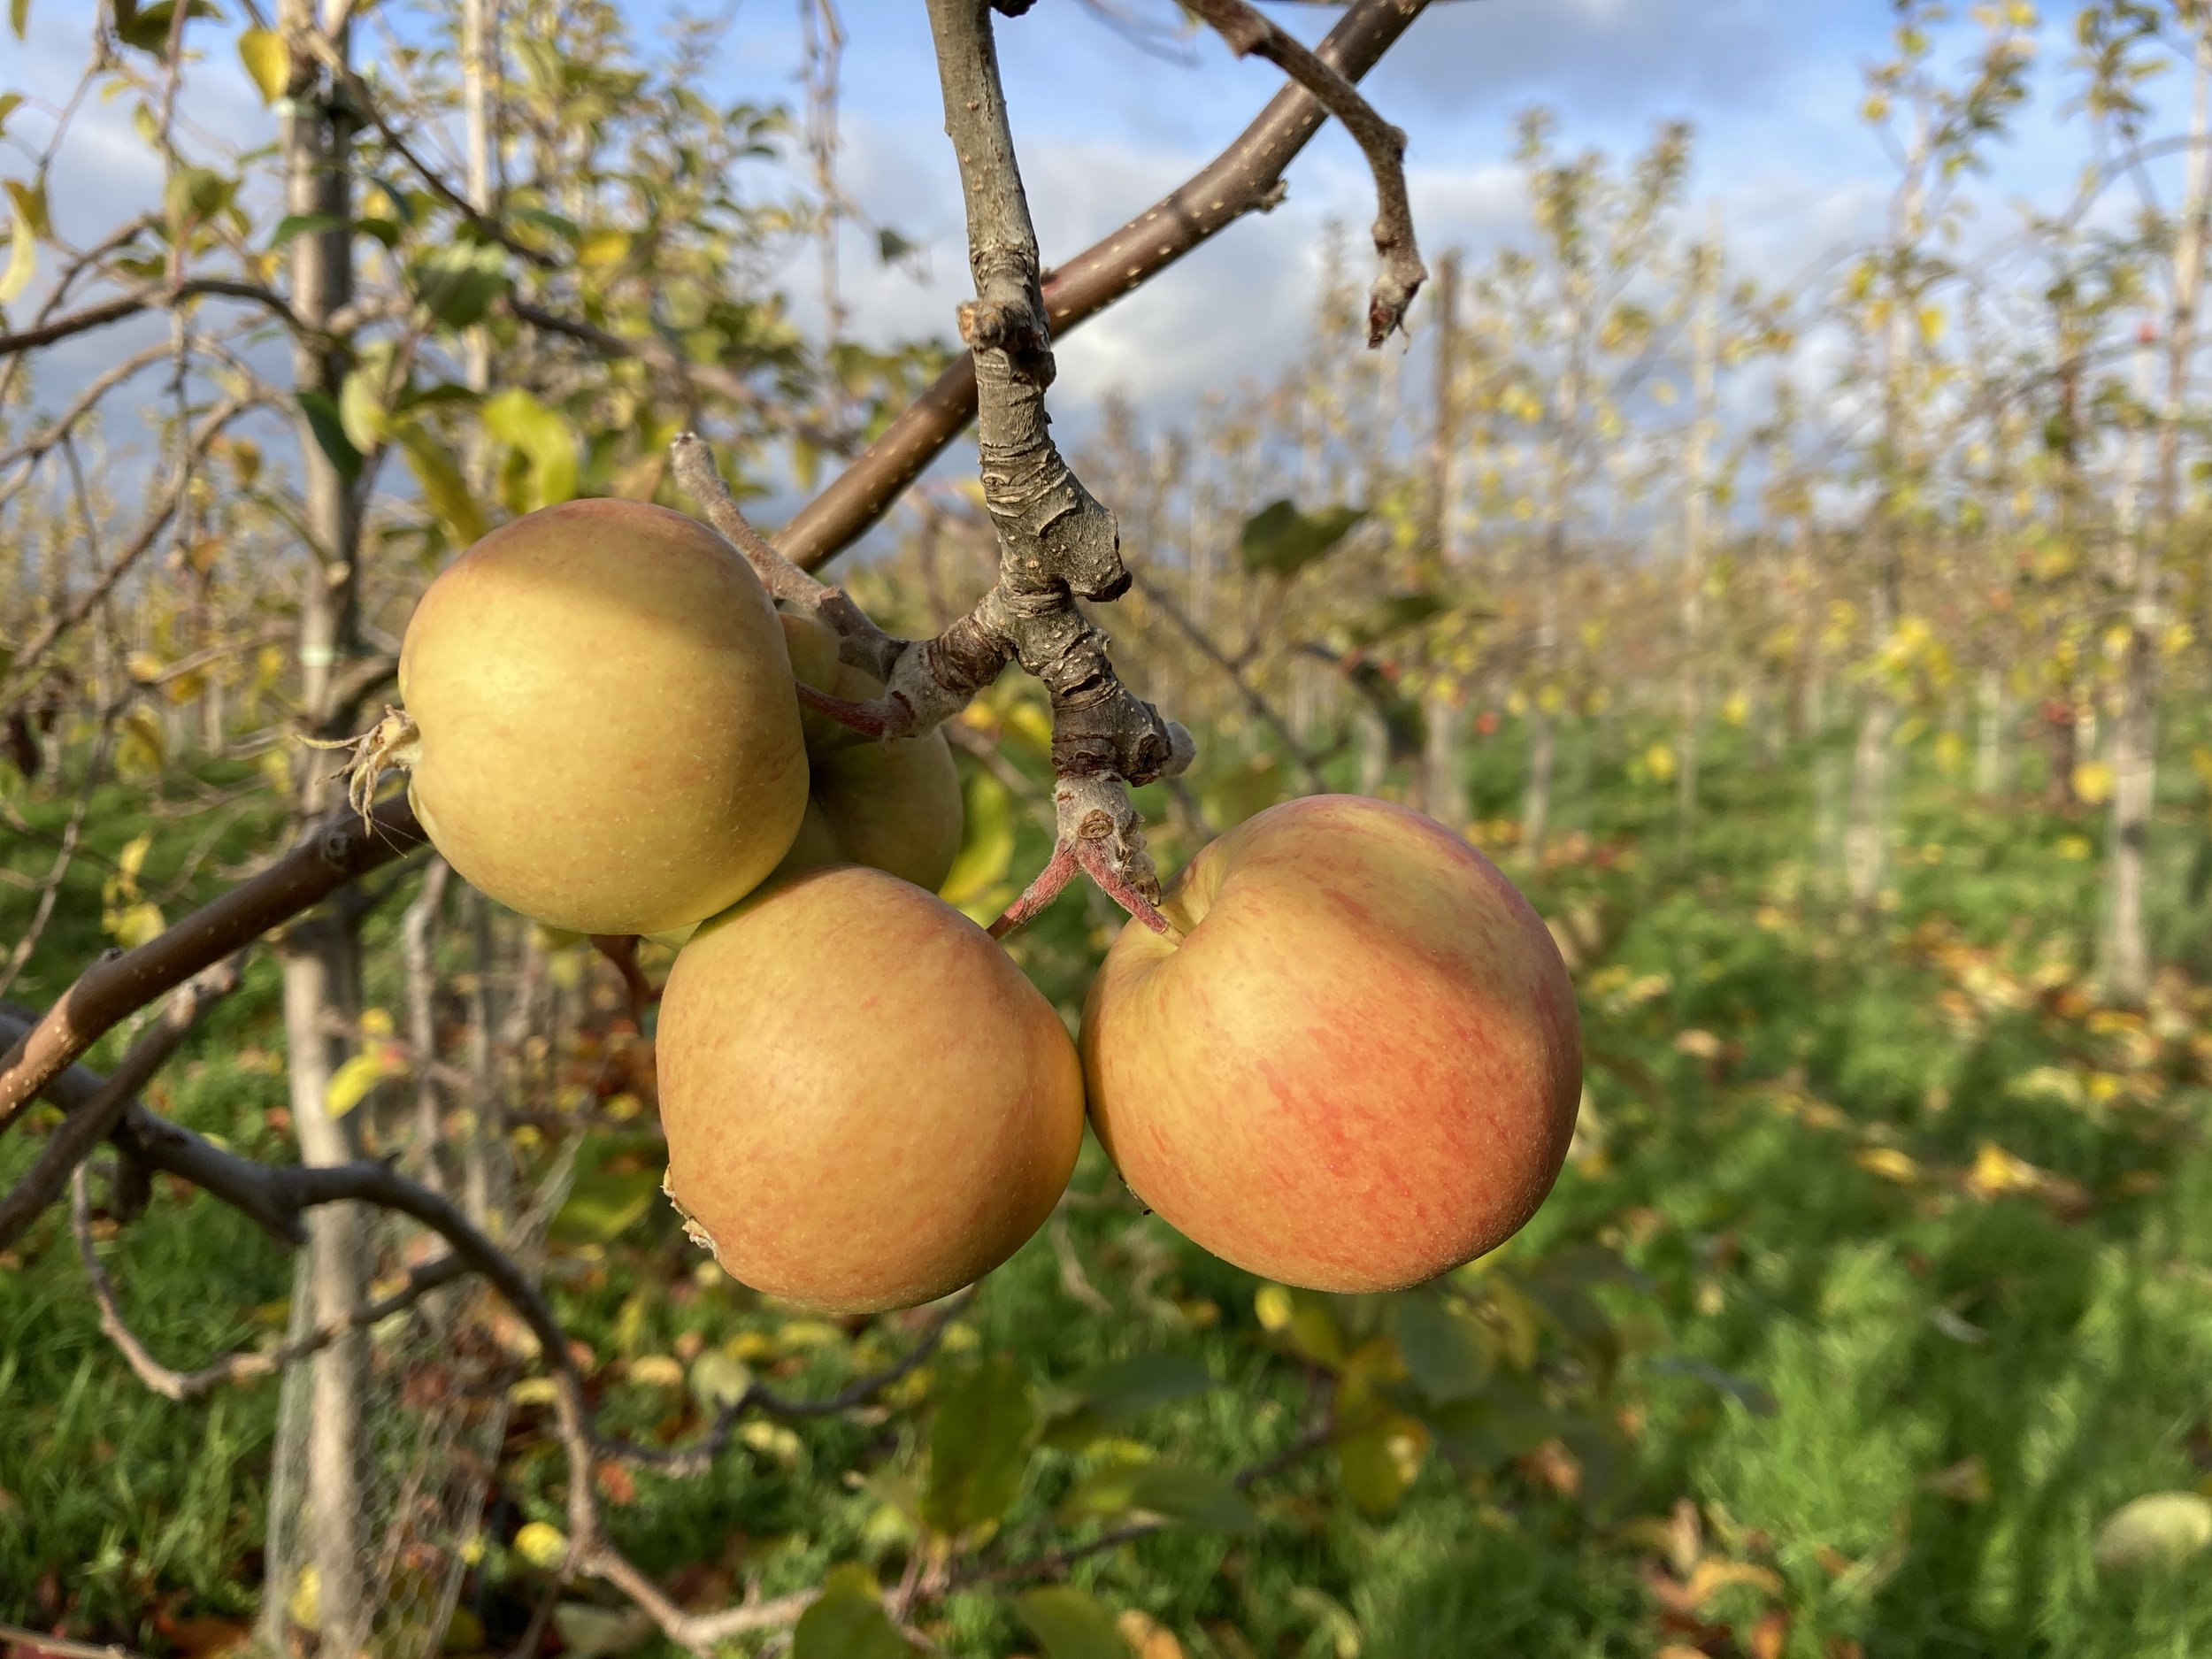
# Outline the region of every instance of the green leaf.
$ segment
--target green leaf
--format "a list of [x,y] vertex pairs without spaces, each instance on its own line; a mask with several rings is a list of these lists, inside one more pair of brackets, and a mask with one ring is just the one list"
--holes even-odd
[[480,413],[485,428],[526,457],[530,464],[532,506],[541,507],[567,501],[575,495],[579,472],[578,443],[566,419],[520,388],[512,388],[485,401]]
[[318,447],[349,485],[357,480],[362,469],[363,457],[348,439],[337,403],[325,392],[308,390],[295,395]]
[[457,546],[465,549],[486,534],[487,522],[459,467],[441,441],[416,421],[405,421],[397,426],[393,434],[427,504]]
[[1130,1659],[1130,1648],[1102,1607],[1089,1594],[1070,1586],[1051,1586],[1031,1590],[1016,1600],[1016,1611],[1021,1620],[1051,1659]]
[[27,38],[28,0],[10,0],[10,25],[19,42]]
[[892,228],[887,227],[879,228],[878,235],[879,259],[884,265],[890,265],[917,251],[919,245]]
[[822,1594],[800,1619],[794,1633],[791,1659],[904,1659],[915,1650],[898,1632],[882,1607],[879,1589],[864,1567],[850,1563],[833,1570],[825,1581]]
[[419,301],[439,322],[452,329],[466,328],[481,321],[505,294],[510,283],[506,252],[496,245],[461,242],[426,255],[413,265],[409,274]]
[[[116,0],[114,27],[117,37],[128,46],[156,55],[165,54],[174,11],[173,0],[161,0],[141,10],[130,0]],[[187,19],[219,19],[219,13],[209,0],[188,0],[186,11]]]
[[924,1519],[944,1536],[958,1537],[1002,1517],[1018,1494],[1028,1463],[1036,1415],[1026,1378],[1011,1357],[1001,1356],[955,1379],[940,1390],[930,1436],[929,1471],[923,1507]]
[[280,250],[302,234],[317,234],[343,227],[345,221],[334,215],[315,213],[311,214],[288,214],[280,220],[272,232],[269,245],[272,250]]
[[654,1636],[657,1628],[649,1614],[639,1608],[606,1609],[583,1602],[562,1602],[553,1610],[552,1624],[562,1638],[564,1659],[610,1659],[636,1651]]
[[1126,1424],[1155,1406],[1206,1391],[1213,1383],[1203,1365],[1186,1356],[1159,1353],[1134,1356],[1091,1369],[1055,1389],[1047,1414],[1052,1420],[1047,1443],[1065,1449],[1075,1448]]
[[206,167],[187,166],[173,171],[165,183],[165,209],[173,220],[184,224],[204,223],[228,207],[235,196],[238,181]]
[[1279,760],[1272,754],[1263,754],[1238,764],[1209,783],[1202,799],[1208,817],[1221,831],[1231,828],[1283,800],[1291,791]]
[[349,371],[342,383],[337,403],[341,426],[349,442],[365,456],[377,449],[388,433],[389,419],[381,401],[385,365],[380,363],[366,363]]
[[281,39],[275,32],[261,27],[249,27],[239,37],[237,50],[243,66],[262,94],[265,104],[273,104],[284,95],[290,73],[289,58]]
[[1337,1441],[1334,1448],[1339,1468],[1340,1486],[1357,1510],[1371,1520],[1383,1519],[1396,1509],[1418,1468],[1402,1457],[1398,1448],[1407,1430],[1407,1420],[1392,1415]]
[[1440,1297],[1414,1292],[1396,1298],[1392,1308],[1392,1331],[1412,1382],[1431,1402],[1440,1405],[1469,1398],[1478,1393],[1491,1372],[1493,1357],[1486,1331],[1475,1318]]
[[1287,577],[1331,551],[1351,529],[1368,517],[1367,509],[1333,505],[1312,516],[1304,515],[1289,499],[1279,499],[1267,505],[1246,522],[1240,535],[1240,550],[1245,569]]
[[1005,906],[998,893],[1006,878],[1016,848],[1010,795],[995,776],[977,767],[970,772],[964,787],[964,833],[962,848],[940,889],[940,895],[949,903],[986,924],[995,918]]
[[24,100],[22,94],[15,92],[0,93],[0,133],[4,133],[6,122],[15,109],[20,106]]
[[2107,1572],[2177,1565],[2212,1547],[2212,1500],[2193,1492],[2167,1492],[2138,1498],[2114,1513],[2099,1530],[2092,1554],[2097,1569]]
[[595,1169],[578,1176],[551,1226],[557,1234],[570,1240],[609,1243],[626,1233],[644,1217],[661,1193],[661,1177],[649,1168],[629,1170]]
[[327,1114],[334,1118],[342,1118],[354,1110],[383,1079],[391,1074],[391,1067],[380,1054],[366,1051],[349,1057],[327,1080],[323,1104]]
[[1230,1482],[1211,1471],[1162,1462],[1115,1461],[1103,1465],[1081,1479],[1062,1503],[1058,1517],[1064,1525],[1133,1513],[1147,1514],[1209,1531],[1241,1533],[1256,1530],[1260,1517],[1252,1505]]

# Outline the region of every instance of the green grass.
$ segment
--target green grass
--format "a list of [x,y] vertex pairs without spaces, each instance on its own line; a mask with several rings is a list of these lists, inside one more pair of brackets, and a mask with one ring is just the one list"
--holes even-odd
[[[2136,1494],[2197,1486],[2212,1463],[2212,1164],[2200,1130],[2208,1102],[2186,1041],[2212,1001],[2177,983],[2171,1028],[2146,1038],[2105,1019],[2083,991],[2099,910],[2101,821],[1988,810],[1924,769],[1908,780],[1893,906],[1864,927],[1841,921],[1813,844],[1807,757],[1762,772],[1724,737],[1709,760],[1704,831],[1686,866],[1672,856],[1671,792],[1601,755],[1592,798],[1561,802],[1562,819],[1635,855],[1524,873],[1548,913],[1600,902],[1627,918],[1614,949],[1582,972],[1593,1104],[1580,1155],[1502,1270],[1548,1313],[1538,1379],[1499,1373],[1481,1454],[1431,1456],[1388,1515],[1362,1516],[1326,1457],[1268,1487],[1255,1539],[1175,1532],[1087,1561],[1075,1576],[1110,1606],[1146,1609],[1197,1658],[1363,1653],[1373,1659],[1648,1655],[1671,1640],[1738,1653],[1770,1607],[1786,1613],[1783,1653],[2123,1659],[2212,1653],[2212,1573],[2101,1580],[2088,1554],[2097,1524]],[[275,1400],[269,1386],[179,1408],[147,1396],[104,1346],[65,1239],[49,1217],[0,1291],[0,1618],[35,1621],[42,1575],[81,1586],[72,1626],[157,1646],[148,1609],[247,1609]],[[1173,1459],[1222,1471],[1264,1455],[1295,1431],[1307,1388],[1258,1328],[1254,1284],[1131,1210],[1093,1148],[1077,1179],[1102,1201],[1071,1211],[1071,1234],[1108,1316],[1071,1300],[1043,1237],[990,1280],[936,1376],[1002,1349],[1042,1386],[1108,1358],[1164,1347],[1199,1359],[1217,1386],[1150,1411],[1125,1431]],[[658,1574],[701,1562],[764,1571],[772,1589],[810,1584],[842,1559],[897,1563],[902,1546],[878,1496],[837,1479],[848,1467],[912,1475],[927,1417],[800,1425],[795,1446],[733,1449],[708,1481],[641,1479],[615,1517],[625,1548]],[[165,1197],[122,1243],[132,1314],[157,1350],[180,1361],[252,1337],[289,1269],[250,1228],[206,1204]],[[603,1362],[784,1325],[726,1286],[704,1286],[671,1217],[655,1217],[555,1277],[563,1311]],[[166,1109],[263,1152],[276,1152],[273,978],[265,966],[196,1041],[167,1084]],[[2162,956],[2193,964],[2211,935],[2195,873],[2204,810],[2176,767],[2155,846]],[[1671,1624],[1648,1579],[1664,1558],[1661,1525],[1689,1499],[1705,1555],[1777,1576],[1723,1589]],[[1055,1001],[1071,1008],[1103,914],[1071,897],[1019,949]],[[950,1655],[1033,1652],[1001,1597],[956,1596],[936,1635]],[[557,1461],[541,1446],[510,1458],[491,1527],[559,1518]],[[44,991],[99,945],[97,879],[73,895],[39,965]],[[1519,757],[1509,729],[1470,760],[1479,818],[1517,810]],[[1042,1537],[1080,1459],[1044,1450],[1007,1531]],[[496,1630],[541,1582],[496,1551],[474,1595]],[[1962,1179],[1991,1145],[2046,1173],[2041,1193],[1977,1193]],[[1511,1455],[1556,1432],[1582,1464],[1578,1490],[1554,1491]],[[805,1348],[791,1387],[825,1387],[871,1362],[864,1343]],[[611,1382],[610,1426],[648,1433],[668,1407],[651,1389]],[[1577,1294],[1568,1266],[1616,1250],[1629,1277]],[[96,843],[111,854],[135,827],[119,800]],[[1337,1310],[1356,1334],[1388,1313],[1370,1301]],[[20,1134],[0,1145],[0,1179],[28,1156]],[[0,937],[23,902],[0,894]]]

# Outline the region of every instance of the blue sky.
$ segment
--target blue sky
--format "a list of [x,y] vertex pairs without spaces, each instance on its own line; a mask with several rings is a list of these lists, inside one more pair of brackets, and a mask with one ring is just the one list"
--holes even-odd
[[[1533,102],[1558,111],[1562,144],[1632,150],[1662,119],[1686,117],[1698,134],[1690,224],[1701,225],[1706,197],[1722,204],[1734,247],[1755,275],[1779,284],[1876,227],[1891,177],[1882,148],[1858,119],[1863,66],[1883,49],[1892,14],[1887,0],[1438,0],[1366,83],[1371,98],[1409,133],[1408,175],[1425,247],[1461,244],[1476,261],[1524,234],[1524,204],[1510,157],[1513,115]],[[1085,246],[1174,185],[1226,142],[1280,83],[1267,65],[1237,62],[1208,35],[1149,52],[1076,0],[1040,0],[1028,16],[999,26],[1010,100],[1048,262]],[[1332,127],[1295,164],[1285,206],[1244,222],[1064,343],[1058,407],[1076,434],[1102,394],[1119,390],[1163,417],[1184,413],[1206,389],[1269,376],[1297,349],[1314,297],[1325,220],[1363,227],[1372,212],[1371,186],[1356,149]],[[921,0],[845,0],[844,183],[874,219],[926,243],[931,280],[881,267],[861,234],[849,238],[845,278],[857,334],[877,341],[946,333],[966,286],[958,186],[945,142]],[[157,194],[158,180],[120,105],[88,111],[54,197],[65,228],[83,238]],[[1993,185],[2055,204],[2069,188],[2085,154],[2082,122],[2060,122],[2072,4],[2047,15],[2041,58],[2042,95],[2000,157]],[[737,0],[711,91],[723,98],[796,99],[799,31],[796,0]],[[32,0],[29,45],[0,35],[0,86],[48,93],[68,84],[83,60],[88,0]],[[196,117],[241,142],[258,142],[268,119],[223,43],[214,42],[188,104]],[[119,331],[77,343],[42,374],[42,401],[56,401],[129,343]],[[1290,3],[1271,13],[1310,40],[1335,19],[1333,8]],[[1177,15],[1168,0],[1102,0],[1171,30]],[[810,255],[786,273],[802,315],[815,315]],[[633,0],[633,26],[649,35],[670,16],[669,0]],[[1963,21],[1950,28],[1942,56],[1955,60],[1974,32]],[[1996,203],[1976,234],[1993,239],[2014,221]],[[2186,89],[2170,74],[2159,86],[2170,115]],[[421,16],[429,0],[385,0],[398,17]],[[18,111],[16,129],[35,135],[30,111]]]

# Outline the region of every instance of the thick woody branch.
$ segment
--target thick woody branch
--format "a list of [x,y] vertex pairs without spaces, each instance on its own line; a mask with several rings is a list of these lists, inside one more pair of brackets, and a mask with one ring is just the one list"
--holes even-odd
[[[1327,111],[1307,89],[1294,84],[1277,95],[1232,145],[1186,183],[1094,245],[1057,266],[1041,284],[1049,327],[1063,334],[1137,288],[1248,213],[1268,211],[1280,199],[1284,172],[1326,119]],[[858,460],[780,531],[776,541],[791,561],[807,570],[818,569],[865,532],[962,430],[977,411],[975,364],[972,355],[956,363],[898,417]],[[1364,75],[1425,9],[1429,0],[1355,0],[1314,54],[1349,81]]]
[[1369,345],[1377,348],[1402,325],[1404,316],[1427,274],[1418,255],[1402,166],[1405,134],[1381,118],[1344,74],[1243,0],[1183,0],[1188,8],[1214,27],[1239,57],[1257,55],[1284,70],[1347,128],[1360,145],[1375,179],[1379,211],[1371,233],[1381,266],[1370,294]]
[[139,1038],[95,1095],[65,1116],[28,1170],[0,1200],[0,1250],[11,1246],[58,1198],[71,1176],[125,1118],[138,1094],[173,1055],[206,1010],[237,987],[240,965],[234,956],[204,972],[173,994],[160,1018]]
[[132,1012],[366,874],[419,845],[423,835],[403,794],[378,804],[366,820],[349,810],[325,819],[271,867],[180,921],[145,945],[104,956],[77,980],[29,1031],[0,1056],[0,1134],[11,1127],[29,1104],[99,1037]]

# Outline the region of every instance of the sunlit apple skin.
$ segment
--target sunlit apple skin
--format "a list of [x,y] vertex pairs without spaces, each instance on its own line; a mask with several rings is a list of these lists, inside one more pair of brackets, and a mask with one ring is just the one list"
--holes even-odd
[[803,1306],[840,1313],[878,1311],[928,1302],[981,1277],[1017,1250],[1048,1217],[1073,1171],[1084,1123],[1080,1064],[1062,1020],[994,940],[941,900],[879,870],[847,864],[781,879],[700,930],[678,955],[661,1003],[656,1047],[671,1196],[711,1243],[721,1266],[741,1283]]
[[421,599],[405,634],[399,672],[402,697],[421,738],[411,789],[419,815],[436,848],[468,881],[507,906],[555,927],[591,933],[646,933],[691,926],[738,901],[770,874],[795,839],[808,802],[808,776],[797,703],[781,626],[751,566],[716,533],[682,514],[636,501],[584,499],[542,510],[493,531],[442,572]]
[[1573,986],[1548,932],[1521,895],[1482,854],[1426,818],[1384,801],[1332,795],[1271,807],[1201,850],[1161,907],[1186,936],[1176,943],[1133,923],[1117,939],[1088,995],[1081,1038],[1092,1124],[1124,1179],[1142,1201],[1196,1243],[1233,1263],[1285,1284],[1333,1292],[1383,1291],[1415,1285],[1495,1248],[1529,1220],[1550,1189],[1565,1157],[1581,1090],[1580,1030]]
[[[964,818],[959,775],[942,730],[887,742],[864,739],[822,714],[805,710],[802,719],[810,772],[810,800],[797,836],[775,874],[780,877],[839,862],[872,865],[933,892],[941,887],[961,848]],[[840,663],[835,638],[826,627],[809,619],[786,614],[781,619],[795,678],[826,693],[857,703],[880,696],[883,685],[859,668]]]

